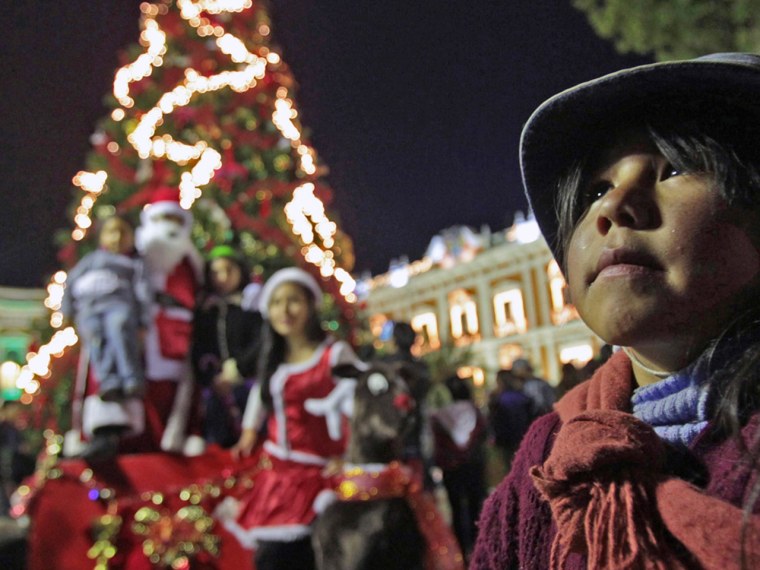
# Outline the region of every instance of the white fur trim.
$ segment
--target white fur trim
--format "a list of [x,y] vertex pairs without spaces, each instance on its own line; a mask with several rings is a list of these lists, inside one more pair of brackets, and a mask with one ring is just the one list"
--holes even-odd
[[191,374],[188,372],[178,384],[176,393],[170,414],[161,440],[160,447],[165,451],[182,453],[184,450],[186,435],[187,421],[191,410],[192,398],[194,387],[194,383]]
[[304,403],[304,407],[306,411],[315,416],[325,416],[329,437],[336,442],[342,438],[342,420],[346,410],[352,412],[353,408],[352,404],[356,385],[356,380],[344,379],[338,382],[333,390],[325,398],[313,398],[307,399]]
[[236,520],[241,510],[241,505],[240,501],[231,496],[227,496],[217,505],[213,511],[212,516],[216,519],[223,522]]
[[63,443],[63,449],[62,449],[64,457],[73,457],[79,455],[85,450],[87,446],[85,442],[82,438],[82,433],[78,430],[73,429],[65,432]]
[[196,457],[202,455],[205,451],[206,447],[206,443],[204,439],[197,435],[191,435],[186,438],[183,447],[182,454],[186,457]]
[[247,400],[241,424],[242,429],[253,429],[257,431],[262,427],[266,418],[266,412],[263,405],[261,397],[261,384],[259,381],[250,391]]
[[191,213],[187,210],[181,207],[179,203],[170,200],[166,200],[146,205],[140,213],[140,220],[143,225],[152,223],[151,218],[157,215],[170,214],[177,215],[183,218],[185,226],[189,226],[192,222],[193,218]]
[[327,507],[338,500],[337,492],[329,489],[325,489],[318,494],[314,499],[312,507],[315,513],[320,514],[324,512]]
[[259,312],[259,301],[262,285],[258,283],[250,283],[242,290],[241,308],[246,311],[255,312]]
[[[358,469],[371,474],[378,474],[390,469],[390,463],[372,463],[356,464],[347,462],[342,465],[342,473],[350,473],[350,472]],[[411,468],[406,465],[400,464],[399,468],[407,474],[411,474],[412,472]]]
[[230,520],[226,520],[221,522],[229,532],[235,536],[243,547],[249,549],[255,549],[259,540],[266,541],[292,542],[307,537],[311,535],[312,531],[311,527],[306,525],[288,525],[265,527],[256,527],[252,529],[245,529],[234,521]]
[[168,318],[173,319],[179,321],[189,322],[193,321],[194,314],[192,310],[182,307],[169,306],[162,309],[164,315]]
[[323,466],[328,464],[328,459],[320,456],[295,450],[290,450],[278,445],[270,440],[266,440],[263,445],[264,449],[271,455],[279,459],[292,461],[298,463],[313,465]]
[[307,288],[313,295],[315,299],[315,306],[318,310],[322,304],[323,291],[315,279],[308,272],[296,267],[289,267],[275,272],[266,282],[261,291],[258,301],[259,310],[265,320],[268,318],[268,304],[273,293],[281,284],[289,282],[297,283]]
[[106,426],[123,426],[128,428],[131,434],[139,434],[144,431],[145,423],[144,407],[141,400],[131,399],[121,402],[103,402],[98,395],[92,395],[85,398],[82,417],[82,431],[87,438],[91,438],[95,429]]
[[332,368],[340,364],[352,364],[362,371],[366,370],[370,367],[368,364],[360,360],[349,344],[344,341],[339,340],[334,342],[330,355],[330,364]]

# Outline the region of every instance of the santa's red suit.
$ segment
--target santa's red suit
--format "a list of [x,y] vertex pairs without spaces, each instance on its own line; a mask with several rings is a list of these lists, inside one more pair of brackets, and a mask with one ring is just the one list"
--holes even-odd
[[160,450],[195,455],[202,453],[205,446],[200,434],[200,418],[198,414],[197,395],[189,359],[192,334],[192,321],[196,295],[202,279],[202,259],[191,240],[192,215],[179,206],[177,190],[160,189],[141,213],[141,225],[137,228],[136,243],[138,251],[145,261],[146,272],[155,296],[152,319],[145,336],[144,347],[146,394],[143,400],[133,399],[120,402],[103,402],[88,383],[82,411],[81,430],[87,439],[101,426],[123,426],[129,429],[122,446],[128,453]]

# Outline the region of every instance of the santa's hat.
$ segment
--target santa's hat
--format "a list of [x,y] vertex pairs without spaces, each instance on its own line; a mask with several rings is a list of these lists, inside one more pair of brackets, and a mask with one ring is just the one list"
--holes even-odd
[[180,193],[178,188],[162,186],[155,189],[152,193],[149,201],[141,212],[140,217],[142,224],[150,223],[150,219],[158,215],[168,214],[179,216],[184,220],[184,225],[189,226],[192,222],[192,214],[187,210],[180,206]]

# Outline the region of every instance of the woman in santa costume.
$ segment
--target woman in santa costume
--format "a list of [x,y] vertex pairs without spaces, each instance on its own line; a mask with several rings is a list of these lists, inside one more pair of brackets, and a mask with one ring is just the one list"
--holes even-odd
[[330,461],[343,455],[347,440],[347,412],[352,401],[354,381],[335,378],[331,370],[338,364],[359,362],[347,343],[329,338],[321,328],[318,312],[323,294],[317,282],[306,272],[297,268],[286,268],[275,273],[265,284],[260,294],[259,309],[265,321],[260,360],[260,381],[250,393],[243,419],[242,436],[232,451],[239,456],[249,455],[265,422],[267,434],[249,496],[243,498],[237,520],[224,523],[245,546],[256,549],[255,561],[258,570],[299,568],[305,570],[314,566],[310,541],[311,525],[322,500],[332,495],[330,478],[322,474]]

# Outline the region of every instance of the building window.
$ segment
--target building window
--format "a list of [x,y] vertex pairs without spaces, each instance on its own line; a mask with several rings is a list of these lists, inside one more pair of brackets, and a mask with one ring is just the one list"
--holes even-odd
[[561,363],[571,363],[578,367],[583,366],[593,358],[593,347],[589,344],[577,344],[579,345],[565,346],[561,347],[559,355]]
[[514,288],[495,294],[493,300],[495,320],[494,326],[496,336],[502,337],[520,333],[525,333],[527,329],[527,322],[525,316],[523,297],[521,290],[518,288]]
[[432,311],[418,314],[411,319],[411,326],[417,333],[422,340],[422,349],[429,350],[437,350],[441,346],[436,316]]
[[460,289],[451,294],[449,299],[450,307],[451,330],[454,341],[462,340],[475,340],[478,336],[479,330],[479,326],[476,303],[471,294],[464,290]]
[[525,353],[523,347],[518,344],[506,344],[499,347],[498,357],[499,367],[502,369],[509,369],[515,360],[525,357]]
[[571,320],[579,318],[577,312],[569,300],[569,293],[567,284],[556,261],[552,259],[547,268],[547,274],[549,281],[551,305],[551,314],[552,322],[556,325],[563,324]]
[[465,366],[458,368],[456,372],[458,377],[462,379],[472,379],[473,386],[480,387],[484,386],[485,380],[485,373],[482,368],[474,366]]

